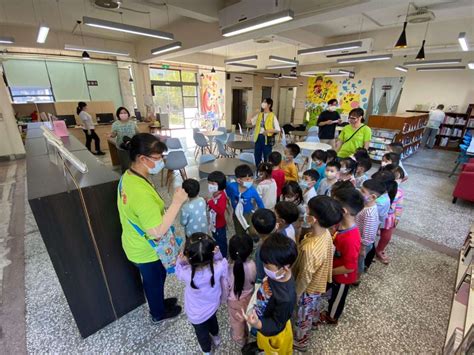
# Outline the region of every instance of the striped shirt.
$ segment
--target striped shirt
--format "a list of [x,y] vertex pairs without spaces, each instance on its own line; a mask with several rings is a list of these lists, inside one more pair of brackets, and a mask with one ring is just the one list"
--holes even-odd
[[297,295],[301,295],[304,291],[310,294],[318,293],[322,293],[326,292],[327,283],[332,282],[333,246],[332,237],[327,229],[322,235],[316,236],[308,233],[300,243],[298,249],[298,257],[293,267],[293,271],[296,281],[296,289]]
[[377,205],[370,207],[365,207],[356,217],[356,223],[359,229],[361,237],[361,241],[364,246],[368,246],[374,243],[379,225],[379,217],[378,212]]

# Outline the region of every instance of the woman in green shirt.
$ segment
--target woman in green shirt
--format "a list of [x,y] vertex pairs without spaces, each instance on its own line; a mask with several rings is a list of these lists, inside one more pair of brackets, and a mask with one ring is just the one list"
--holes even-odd
[[128,110],[124,107],[119,107],[116,112],[116,116],[118,120],[115,121],[112,125],[112,130],[110,135],[112,138],[116,138],[116,144],[118,148],[123,143],[123,139],[125,136],[132,137],[136,134],[139,133],[138,128],[135,122],[130,121],[130,114]]
[[350,111],[348,119],[350,124],[345,126],[339,135],[336,145],[336,150],[339,158],[344,158],[352,156],[358,148],[363,148],[368,149],[371,141],[371,129],[363,123],[364,110],[360,108],[356,108]]
[[[157,174],[164,168],[163,154],[167,149],[165,144],[161,142],[153,135],[146,133],[141,133],[134,136],[130,143],[130,154],[131,166],[123,175],[120,181],[118,199],[117,203],[122,227],[122,245],[128,259],[138,267],[142,277],[144,291],[149,305],[151,317],[154,323],[177,316],[181,311],[181,307],[176,304],[177,298],[164,299],[164,285],[166,277],[166,271],[156,252],[149,243],[148,239],[158,240],[169,230],[181,207],[188,197],[187,193],[180,187],[175,191],[172,202],[166,211],[164,203],[150,179],[150,175]],[[141,236],[133,226],[135,225],[145,232],[145,236]]]

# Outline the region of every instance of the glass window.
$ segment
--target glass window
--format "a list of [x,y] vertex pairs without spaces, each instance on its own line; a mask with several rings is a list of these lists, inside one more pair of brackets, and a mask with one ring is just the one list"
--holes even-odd
[[197,87],[195,86],[183,86],[183,96],[197,96]]
[[184,117],[187,119],[191,118],[195,118],[197,116],[198,112],[198,108],[196,107],[194,108],[184,108]]
[[152,81],[180,81],[180,73],[178,70],[162,69],[150,68],[150,77]]
[[196,83],[197,81],[196,74],[195,72],[183,71],[181,72],[182,78],[182,82]]
[[185,109],[186,108],[192,108],[197,107],[197,98],[195,97],[184,97],[183,100]]
[[52,91],[50,87],[39,88],[37,87],[33,88],[23,87],[10,87],[12,99],[14,103],[39,102],[54,102],[54,97]]

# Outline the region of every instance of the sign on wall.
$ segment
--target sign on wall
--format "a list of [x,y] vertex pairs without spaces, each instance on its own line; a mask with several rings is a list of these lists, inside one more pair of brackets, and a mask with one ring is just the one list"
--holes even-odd
[[98,86],[98,81],[94,80],[87,80],[87,85],[90,86]]

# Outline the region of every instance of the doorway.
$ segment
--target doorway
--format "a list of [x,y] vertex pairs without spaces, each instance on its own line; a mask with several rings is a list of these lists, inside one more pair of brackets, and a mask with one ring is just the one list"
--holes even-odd
[[262,96],[261,101],[262,101],[267,98],[271,98],[272,96],[272,87],[266,86],[262,86]]
[[397,112],[398,106],[403,89],[403,85],[406,77],[383,77],[381,78],[374,78],[372,83],[371,92],[369,99],[367,113],[367,118],[371,115],[378,115]]
[[294,120],[294,112],[295,108],[297,87],[280,87],[279,98],[278,119],[281,126],[292,123]]
[[153,95],[153,101],[156,113],[160,115],[164,119],[168,118],[168,122],[160,122],[164,127],[171,128],[184,128],[185,124],[184,117],[184,110],[182,89],[182,85],[175,85],[170,84],[166,85],[152,85]]
[[247,113],[248,101],[248,89],[238,88],[240,89],[232,89],[232,123],[237,128],[239,123],[243,127],[245,126],[247,117],[246,118]]

